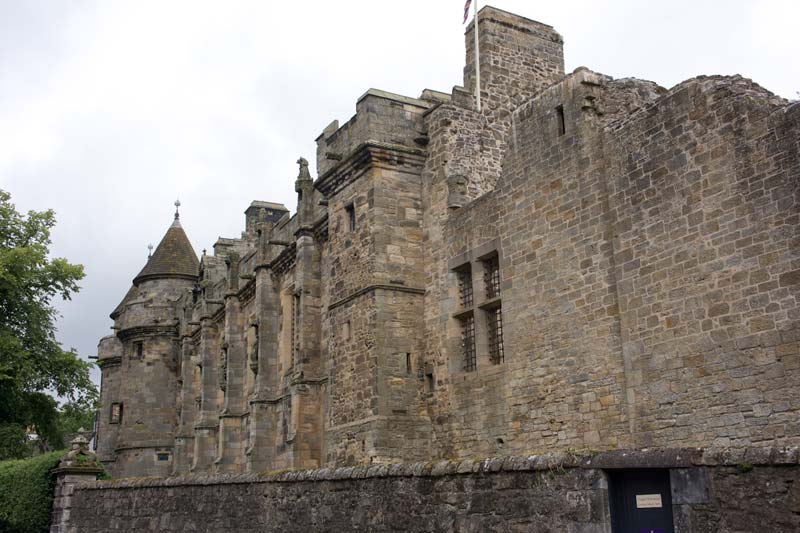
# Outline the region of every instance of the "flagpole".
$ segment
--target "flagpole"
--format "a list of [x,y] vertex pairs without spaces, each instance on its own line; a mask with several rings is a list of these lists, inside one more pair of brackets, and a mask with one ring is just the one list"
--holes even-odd
[[475,95],[476,97],[477,111],[481,113],[481,94],[479,54],[478,18],[478,1],[475,0],[474,5],[474,28],[475,50],[475,62],[476,82]]

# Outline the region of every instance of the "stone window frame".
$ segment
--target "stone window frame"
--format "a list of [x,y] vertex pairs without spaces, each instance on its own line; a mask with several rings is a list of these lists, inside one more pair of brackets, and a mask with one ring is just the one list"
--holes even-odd
[[[450,297],[454,309],[448,329],[448,351],[450,358],[452,371],[470,374],[494,367],[501,367],[506,360],[502,326],[502,265],[503,259],[498,238],[456,256],[447,263],[452,279]],[[465,346],[464,326],[470,321],[474,323],[474,355]],[[463,297],[464,272],[469,272],[472,283],[472,301]],[[474,363],[470,360],[474,356]]]
[[122,424],[123,408],[123,402],[114,402],[110,404],[109,419],[109,424]]
[[166,448],[158,448],[155,452],[157,462],[171,462],[172,458],[172,454],[170,450]]
[[300,353],[300,347],[302,336],[302,295],[300,290],[295,288],[292,293],[292,304],[291,333],[292,341],[291,347],[290,368],[293,370],[299,359]]
[[498,305],[485,311],[487,318],[487,329],[489,357],[491,362],[496,365],[504,362],[503,322],[502,315],[502,307]]
[[466,372],[472,372],[477,370],[476,328],[474,313],[470,312],[460,316],[459,320],[461,332],[461,347],[462,369]]
[[474,305],[474,283],[471,263],[466,263],[455,269],[455,271],[458,282],[459,304],[462,309],[471,309]]
[[132,360],[138,360],[144,358],[144,341],[141,339],[133,341],[130,345],[129,358]]
[[345,219],[347,230],[352,233],[356,231],[356,219],[355,202],[349,202],[344,206],[345,214]]
[[566,135],[566,119],[565,112],[563,104],[559,104],[555,109],[556,116],[557,122],[557,135],[560,137]]

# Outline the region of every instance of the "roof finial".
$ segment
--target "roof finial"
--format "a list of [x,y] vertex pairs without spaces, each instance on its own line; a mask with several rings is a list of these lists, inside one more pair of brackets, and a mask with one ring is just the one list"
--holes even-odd
[[147,249],[148,247],[148,259],[151,258],[153,249],[154,248],[152,244],[153,243],[149,243]]
[[174,203],[174,204],[176,208],[175,215],[175,219],[179,219],[179,208],[181,205],[181,203],[179,199],[175,199],[177,200]]

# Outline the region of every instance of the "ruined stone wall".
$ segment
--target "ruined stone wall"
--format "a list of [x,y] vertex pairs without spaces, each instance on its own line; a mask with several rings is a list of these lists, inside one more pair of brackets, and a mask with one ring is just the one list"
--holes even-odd
[[385,92],[375,89],[370,89],[356,102],[356,114],[345,124],[339,127],[336,120],[317,138],[317,171],[320,176],[325,176],[355,152],[357,148],[365,142],[370,141],[414,148],[418,148],[420,139],[424,134],[422,123],[422,115],[431,104],[425,101]]
[[798,291],[800,284],[800,225],[800,149],[800,106],[788,103],[743,78],[710,77],[693,79],[672,89],[667,95],[612,127],[608,150],[615,162],[608,177],[610,208],[614,221],[615,276],[618,281],[619,308],[632,432],[636,445],[698,445],[797,444],[800,440],[798,391],[800,386]]
[[[742,450],[671,450],[645,459],[646,452],[592,456],[549,455],[364,467],[300,471],[275,475],[131,480],[79,484],[71,498],[71,512],[65,525],[67,531],[250,531],[394,531],[400,529],[416,531],[610,531],[608,472],[644,461],[669,470],[672,481],[673,518],[679,531],[757,531],[791,532],[800,527],[800,494],[796,489],[800,481],[796,450],[771,450],[765,457]],[[755,464],[739,462],[749,457]]]
[[[548,86],[561,80],[564,75],[563,38],[550,26],[488,6],[478,13],[481,83],[481,113],[480,128],[471,131],[463,129],[458,130],[464,137],[462,141],[470,141],[469,137],[477,133],[478,148],[482,159],[491,162],[502,161],[505,156],[511,123],[511,112]],[[468,188],[469,198],[473,199],[493,189],[500,175],[498,166],[480,161],[477,174],[470,177]],[[464,71],[464,86],[469,94],[474,94],[476,80],[474,26],[474,21],[467,29],[465,36],[466,60]],[[457,102],[464,97],[456,92],[453,99]],[[472,100],[465,106],[474,109]]]
[[[798,439],[796,305],[798,189],[797,110],[750,83],[733,77],[689,81],[667,93],[646,82],[610,79],[581,69],[516,111],[503,176],[493,192],[442,219],[447,265],[433,281],[429,324],[440,331],[432,334],[430,356],[435,363],[436,385],[431,404],[437,438],[444,454],[517,453],[540,448],[796,444]],[[506,361],[501,365],[483,365],[479,277],[473,271],[478,367],[473,373],[461,369],[458,290],[453,270],[480,257],[494,246],[500,255]],[[643,109],[628,117],[632,107]]]
[[[543,89],[562,78],[564,74],[563,39],[551,26],[486,5],[478,13],[482,105],[498,135],[495,139],[499,148],[505,141],[503,127],[508,125],[511,112]],[[474,22],[470,22],[465,35],[465,49],[464,86],[470,93],[474,93],[476,79],[475,58]]]

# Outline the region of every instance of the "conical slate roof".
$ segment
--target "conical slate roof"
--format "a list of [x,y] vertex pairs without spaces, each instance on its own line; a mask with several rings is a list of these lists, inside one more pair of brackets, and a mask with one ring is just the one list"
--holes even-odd
[[138,289],[136,285],[132,285],[122,300],[110,315],[111,320],[115,320],[119,316],[126,305],[135,298],[138,294]]
[[174,221],[157,247],[145,266],[133,281],[135,285],[150,279],[177,278],[196,279],[199,274],[199,260],[189,240],[180,223],[178,213],[176,212]]

